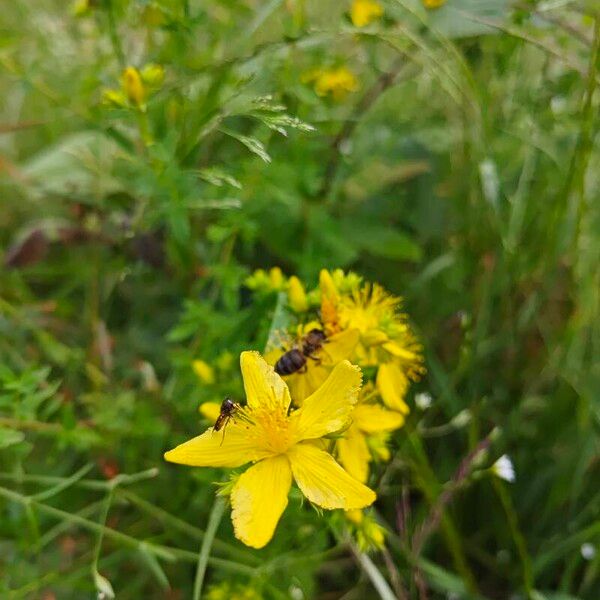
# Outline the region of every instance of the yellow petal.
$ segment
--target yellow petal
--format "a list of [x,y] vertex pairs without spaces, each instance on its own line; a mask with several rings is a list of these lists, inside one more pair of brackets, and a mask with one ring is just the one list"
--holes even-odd
[[[351,329],[329,337],[321,349],[316,352],[319,361],[309,359],[306,364],[306,372],[296,373],[285,378],[293,401],[296,406],[302,406],[304,400],[318,389],[328,378],[333,366],[352,355],[359,340],[359,332],[355,329]],[[282,354],[280,350],[278,357]]]
[[305,312],[308,308],[308,301],[304,287],[300,280],[295,276],[291,276],[288,282],[288,298],[290,307],[297,313]]
[[319,356],[325,364],[335,364],[345,359],[349,359],[353,353],[359,341],[360,333],[358,329],[348,329],[327,338],[326,342],[323,346]]
[[329,271],[324,269],[320,270],[319,283],[322,296],[325,296],[333,300],[337,300],[338,296],[337,288]]
[[216,421],[221,411],[221,404],[214,402],[203,402],[199,407],[199,411],[207,420],[212,421]]
[[288,503],[288,495],[291,485],[291,472],[288,459],[283,454],[259,462],[251,467],[239,477],[231,493],[232,515],[235,536],[247,545],[256,548],[263,548],[271,539],[277,524]]
[[306,399],[300,409],[292,414],[292,419],[296,424],[299,439],[315,439],[339,430],[347,425],[353,408],[357,401],[362,379],[360,368],[346,360],[337,364],[327,379],[319,389]]
[[339,461],[346,471],[356,479],[361,482],[366,483],[369,473],[369,463],[371,459],[370,453],[363,434],[355,427],[351,427],[342,438],[337,441],[337,453]]
[[363,333],[361,340],[364,345],[369,346],[376,346],[381,345],[387,343],[389,339],[388,335],[384,332],[378,329],[370,329]]
[[406,415],[409,413],[409,408],[404,400],[409,384],[409,380],[402,370],[395,363],[389,362],[380,365],[377,373],[376,384],[384,402],[391,409],[396,410]]
[[417,353],[401,346],[401,345],[393,341],[383,344],[383,349],[394,356],[402,360],[410,363],[419,362],[422,360],[421,356]]
[[287,412],[290,404],[290,396],[288,388],[283,380],[266,361],[262,358],[258,352],[246,351],[240,355],[241,368],[248,406],[252,408],[266,408],[272,410],[278,409]]
[[309,360],[307,364],[306,372],[302,373],[296,373],[286,377],[286,381],[289,387],[290,393],[295,406],[302,406],[306,398],[314,392],[324,383],[331,372],[331,367],[327,367]]
[[392,431],[403,426],[405,419],[404,415],[398,412],[387,410],[379,405],[359,404],[352,414],[353,423],[362,431],[366,433],[375,433],[385,431]]
[[325,509],[358,509],[372,504],[376,498],[376,494],[370,489],[352,477],[335,461],[331,455],[309,443],[300,443],[292,447],[288,452],[294,478],[303,494],[313,503]]
[[232,422],[226,426],[224,430],[216,432],[211,427],[201,435],[190,440],[165,453],[163,458],[170,462],[194,466],[233,467],[237,467],[261,457],[259,452],[250,441],[247,428]]

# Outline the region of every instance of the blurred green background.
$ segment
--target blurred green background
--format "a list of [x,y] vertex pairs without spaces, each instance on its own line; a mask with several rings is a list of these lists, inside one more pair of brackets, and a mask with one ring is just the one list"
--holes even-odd
[[[0,17],[0,416],[0,594],[1,598],[93,599],[109,579],[117,598],[191,598],[197,555],[220,472],[167,466],[161,453],[205,428],[197,404],[241,392],[236,362],[240,350],[263,347],[276,298],[253,296],[243,283],[253,269],[278,266],[314,285],[320,268],[349,268],[405,297],[404,306],[425,347],[428,376],[410,392],[430,392],[434,403],[425,413],[414,410],[405,431],[416,432],[417,446],[399,431],[392,461],[377,472],[379,519],[389,532],[387,553],[373,553],[373,565],[411,598],[469,598],[598,599],[600,593],[600,468],[600,154],[598,150],[599,6],[581,1],[452,0],[430,10],[415,0],[382,1],[384,15],[366,27],[354,27],[348,15],[351,3],[332,0],[91,0],[77,2],[16,0],[3,5]],[[272,543],[260,552],[247,549],[234,539],[228,519],[219,527],[205,584],[205,598],[377,598],[368,573],[309,507],[293,496]],[[409,545],[464,460],[484,440],[490,440],[481,468],[507,452],[515,464],[516,483],[472,476],[454,492],[416,556]],[[121,80],[127,65],[143,72],[145,97],[138,103]],[[217,367],[217,383],[203,386],[190,367],[198,357]],[[327,94],[317,83],[333,72],[347,83]]]

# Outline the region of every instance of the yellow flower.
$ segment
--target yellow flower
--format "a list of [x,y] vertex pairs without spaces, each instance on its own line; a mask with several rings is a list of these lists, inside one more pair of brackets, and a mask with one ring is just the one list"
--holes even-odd
[[[398,429],[404,425],[405,417],[398,412],[388,410],[377,404],[370,404],[363,401],[356,406],[352,414],[352,424],[337,442],[337,455],[340,462],[351,475],[360,481],[366,483],[369,473],[369,464],[372,459],[370,449],[370,438],[375,437],[379,443],[378,435]],[[378,452],[379,459],[382,453]],[[368,392],[370,388],[365,388]]]
[[447,0],[423,0],[423,5],[428,9],[435,9],[440,7],[445,4]]
[[146,94],[143,82],[142,81],[140,73],[135,67],[129,66],[122,72],[122,88],[130,102],[140,108],[144,103]]
[[409,410],[404,399],[411,380],[416,382],[424,372],[422,350],[407,322],[407,316],[399,311],[401,299],[391,295],[377,284],[365,284],[345,294],[340,293],[331,275],[324,271],[320,279],[322,302],[321,313],[326,330],[346,330],[350,328],[359,329],[361,342],[357,345],[355,357],[360,366],[378,366],[376,384],[386,405],[390,408],[407,414]]
[[306,82],[312,81],[316,93],[320,96],[330,96],[337,101],[343,100],[347,94],[358,90],[359,86],[356,76],[345,65],[337,68],[323,69],[317,69],[307,74],[303,79]]
[[288,283],[288,301],[289,305],[295,312],[300,313],[308,310],[308,301],[305,289],[300,280],[295,276],[290,276]]
[[350,16],[353,24],[357,27],[363,27],[380,18],[383,14],[383,7],[379,3],[372,0],[354,0],[351,7]]
[[[304,369],[284,377],[296,405],[301,406],[305,399],[312,394],[325,382],[335,365],[345,359],[349,359],[354,353],[355,348],[359,340],[359,332],[355,329],[350,329],[328,337],[322,347],[315,352],[316,359],[308,357]],[[287,343],[284,348],[275,350],[268,353],[266,358],[268,363],[274,365],[281,356],[293,346]],[[311,329],[321,327],[318,322],[310,322],[299,329],[297,338],[300,338]]]
[[206,384],[212,384],[215,382],[214,369],[203,360],[197,359],[192,362],[192,367],[195,374]]
[[289,390],[285,383],[257,352],[242,352],[240,359],[247,404],[240,408],[222,436],[211,428],[201,435],[165,453],[165,460],[193,466],[239,467],[250,462],[254,463],[234,483],[231,490],[232,520],[236,537],[249,546],[260,548],[268,543],[288,502],[288,495],[293,478],[307,500],[324,509],[358,509],[372,504],[376,497],[374,492],[350,476],[326,451],[315,445],[318,440],[343,428],[348,421],[361,384],[361,370],[347,361],[339,363],[322,386],[306,400],[301,408],[290,413],[291,400]]

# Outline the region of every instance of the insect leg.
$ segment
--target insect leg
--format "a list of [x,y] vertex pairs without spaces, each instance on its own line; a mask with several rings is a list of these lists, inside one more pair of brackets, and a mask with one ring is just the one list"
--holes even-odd
[[220,445],[221,446],[223,445],[225,434],[226,427],[229,422],[229,421],[231,418],[232,417],[228,415],[226,418],[225,423],[224,423],[222,428],[223,430],[222,439]]

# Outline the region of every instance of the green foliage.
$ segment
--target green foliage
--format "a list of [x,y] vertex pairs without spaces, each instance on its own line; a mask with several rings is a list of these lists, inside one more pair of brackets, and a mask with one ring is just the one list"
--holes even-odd
[[[600,68],[598,10],[594,4],[452,0],[431,11],[415,0],[383,2],[385,17],[361,29],[347,17],[350,1],[84,0],[75,3],[17,0],[4,6],[0,18],[0,243],[4,265],[0,277],[0,594],[4,598],[137,598],[192,597],[198,556],[221,471],[178,468],[164,463],[162,452],[201,432],[208,423],[198,412],[199,403],[243,396],[237,363],[241,349],[264,349],[271,334],[287,319],[277,292],[253,292],[243,285],[251,271],[276,265],[315,284],[321,267],[347,267],[401,295],[426,351],[428,374],[414,392],[430,392],[434,402],[426,412],[414,407],[405,427],[394,436],[392,460],[375,466],[376,517],[388,532],[387,554],[375,552],[366,561],[332,524],[293,494],[272,542],[261,552],[245,548],[234,538],[227,518],[219,525],[206,566],[205,598],[274,598],[373,597],[382,590],[372,569],[406,598],[469,597],[596,600],[599,589],[600,552],[583,557],[581,544],[599,545],[600,242],[598,120]],[[344,66],[357,78],[358,90],[336,97],[316,94],[310,72]],[[505,452],[512,457],[518,479],[511,485],[493,478],[487,469]],[[149,82],[139,103],[121,78],[126,66],[135,66]],[[191,368],[201,358],[215,369],[215,384],[202,383]]]

